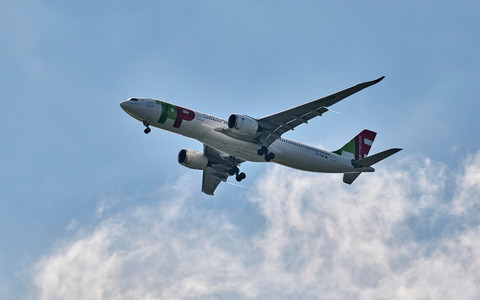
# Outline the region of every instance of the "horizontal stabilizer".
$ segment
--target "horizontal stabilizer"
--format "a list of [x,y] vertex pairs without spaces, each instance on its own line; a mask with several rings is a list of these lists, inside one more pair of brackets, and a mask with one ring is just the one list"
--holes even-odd
[[358,172],[354,173],[345,173],[343,177],[343,182],[349,184],[351,184],[361,173],[362,172]]
[[356,168],[369,167],[378,162],[402,150],[403,149],[397,148],[394,148],[387,150],[365,158],[363,159],[352,161],[352,163]]

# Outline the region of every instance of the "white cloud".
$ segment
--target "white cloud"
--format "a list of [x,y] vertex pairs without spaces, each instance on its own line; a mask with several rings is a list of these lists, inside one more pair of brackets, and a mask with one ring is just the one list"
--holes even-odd
[[[480,168],[480,153],[466,160],[464,173],[455,175],[447,172],[443,165],[421,157],[411,157],[389,167],[383,164],[377,173],[362,175],[351,187],[341,183],[341,176],[299,172],[280,167],[268,168],[246,200],[259,207],[264,224],[256,232],[247,234],[241,229],[245,224],[231,222],[227,208],[222,209],[197,205],[199,199],[192,199],[184,183],[192,180],[184,176],[177,184],[162,189],[155,197],[161,200],[104,216],[93,230],[85,232],[37,263],[34,281],[37,288],[35,298],[46,299],[161,299],[216,298],[391,299],[453,299],[475,299],[480,297],[480,227],[473,217],[479,214],[478,200]],[[446,189],[450,182],[456,185],[452,194]],[[245,216],[245,223],[253,221],[251,216]]]
[[464,176],[458,178],[457,185],[458,189],[457,193],[454,198],[454,212],[459,215],[463,215],[466,211],[474,209],[478,211],[480,208],[480,152],[475,155],[470,157],[466,159],[465,165]]

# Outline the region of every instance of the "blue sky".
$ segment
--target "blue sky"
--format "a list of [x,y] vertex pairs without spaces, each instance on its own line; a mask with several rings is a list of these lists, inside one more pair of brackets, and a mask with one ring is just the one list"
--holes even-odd
[[[477,299],[480,273],[469,267],[480,264],[478,212],[480,172],[478,121],[480,114],[479,60],[478,3],[472,0],[453,3],[446,1],[336,1],[236,1],[82,1],[4,1],[0,3],[0,64],[2,72],[0,189],[2,193],[0,220],[0,295],[7,299],[30,298],[116,298],[222,297],[281,298],[346,298],[447,297],[461,291],[464,299]],[[157,130],[146,136],[141,125],[121,111],[118,103],[132,96],[152,97],[227,119],[232,112],[262,117],[384,75],[386,79],[332,107],[339,114],[329,113],[285,136],[333,151],[365,128],[378,132],[372,153],[396,146],[405,150],[379,165],[375,174],[362,175],[351,188],[342,184],[340,175],[306,174],[281,167],[251,163],[241,166],[248,176],[240,187],[222,183],[214,198],[200,194],[201,173],[181,167],[175,160],[180,148],[203,149],[199,142]],[[441,286],[453,276],[458,279],[449,293]],[[67,274],[85,278],[81,285]],[[443,266],[444,276],[430,266]],[[133,281],[132,276],[155,279]],[[91,295],[84,286],[95,286]]]

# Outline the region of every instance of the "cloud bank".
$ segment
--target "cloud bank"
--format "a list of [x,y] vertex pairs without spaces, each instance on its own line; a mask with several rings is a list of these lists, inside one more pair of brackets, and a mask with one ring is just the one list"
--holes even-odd
[[[160,190],[153,198],[158,200],[101,216],[96,227],[79,230],[78,236],[60,246],[36,264],[33,279],[35,287],[34,298],[45,299],[196,299],[200,298],[259,299],[476,299],[480,297],[480,161],[480,152],[466,159],[464,168],[457,172],[448,171],[444,165],[419,156],[411,157],[390,166],[382,165],[377,173],[362,175],[351,187],[341,183],[341,176],[304,173],[277,166],[268,167],[259,184],[249,191],[245,200],[258,208],[261,226],[249,233],[241,228],[246,223],[232,221],[225,209],[197,205],[180,182]],[[250,222],[255,217],[245,216],[245,222]],[[109,209],[102,205],[101,212]]]

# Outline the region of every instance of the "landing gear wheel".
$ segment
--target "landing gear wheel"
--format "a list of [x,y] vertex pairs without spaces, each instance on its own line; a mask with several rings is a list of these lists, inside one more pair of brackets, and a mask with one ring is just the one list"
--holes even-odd
[[143,124],[146,128],[144,131],[145,134],[149,134],[147,133],[151,132],[151,130],[149,126],[150,124],[148,120],[144,120],[146,121],[143,121]]
[[242,172],[243,173],[241,173],[236,176],[236,180],[239,182],[243,181],[242,180],[246,178],[246,174]]
[[269,162],[273,159],[275,158],[275,154],[273,153],[267,153],[269,154],[265,155],[265,161]]
[[229,175],[233,176],[233,175],[237,174],[238,175],[240,171],[238,167],[236,166],[233,167],[228,171]]
[[257,152],[257,153],[259,156],[263,156],[263,155],[268,153],[268,149],[264,146],[262,146]]

